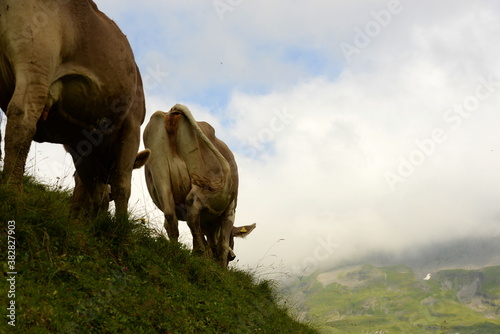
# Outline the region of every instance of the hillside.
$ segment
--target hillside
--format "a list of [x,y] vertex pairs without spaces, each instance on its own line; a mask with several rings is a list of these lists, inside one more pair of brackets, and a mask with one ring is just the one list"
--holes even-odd
[[37,333],[280,333],[318,333],[315,329],[296,320],[277,294],[272,281],[259,281],[249,274],[235,269],[224,270],[211,260],[191,255],[189,250],[178,244],[170,242],[160,234],[147,228],[140,219],[118,222],[107,215],[94,220],[69,217],[69,192],[38,184],[27,177],[23,196],[19,196],[0,186],[0,219],[3,227],[0,232],[2,264],[0,303],[2,311],[0,332]]
[[491,234],[486,236],[469,235],[465,237],[455,238],[448,240],[437,241],[416,245],[394,252],[380,251],[371,252],[362,258],[356,259],[356,263],[369,263],[381,267],[385,267],[400,264],[404,264],[412,268],[416,275],[424,277],[428,273],[436,272],[441,270],[458,268],[473,269],[500,265],[500,235]]
[[303,291],[302,299],[309,311],[319,322],[326,323],[325,329],[330,333],[427,333],[496,334],[500,333],[500,266],[486,268],[475,270],[445,270],[434,273],[427,281],[417,277],[412,269],[406,266],[376,267],[372,265],[352,265],[314,275],[297,283],[294,287],[294,291]]

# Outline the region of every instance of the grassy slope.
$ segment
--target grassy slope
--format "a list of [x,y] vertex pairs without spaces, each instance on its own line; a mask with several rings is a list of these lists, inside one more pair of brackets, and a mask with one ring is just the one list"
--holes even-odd
[[[302,283],[302,290],[308,285],[306,301],[311,313],[326,323],[329,333],[480,333],[489,334],[500,333],[499,303],[500,267],[485,268],[481,273],[485,278],[481,290],[481,295],[494,305],[492,309],[496,314],[495,319],[489,318],[465,305],[456,296],[464,280],[470,279],[471,272],[443,271],[438,273],[435,278],[428,281],[417,279],[411,269],[403,266],[379,268],[366,265],[357,271],[346,272],[339,276],[345,281],[363,282],[349,286],[333,283],[324,287],[313,277],[307,282]],[[445,287],[443,283],[446,278],[450,279]]]
[[[295,320],[284,307],[278,305],[272,281],[257,282],[250,274],[235,270],[223,270],[210,260],[194,256],[186,249],[149,230],[139,222],[117,222],[107,216],[91,221],[82,218],[72,219],[69,214],[69,196],[67,192],[48,189],[29,180],[25,187],[24,195],[20,197],[0,186],[0,217],[3,227],[0,233],[2,259],[6,257],[7,221],[16,220],[16,268],[18,272],[16,286],[16,332],[23,333],[318,333],[314,329]],[[4,332],[3,328],[14,329],[6,324],[5,309],[8,302],[6,284],[0,284],[1,323],[0,332]],[[8,269],[6,261],[2,260],[2,283]]]

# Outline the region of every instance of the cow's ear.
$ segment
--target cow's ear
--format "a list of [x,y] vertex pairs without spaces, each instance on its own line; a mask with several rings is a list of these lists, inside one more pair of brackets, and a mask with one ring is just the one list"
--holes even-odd
[[141,151],[138,153],[134,162],[133,168],[136,169],[140,168],[145,165],[148,160],[149,159],[151,154],[151,150],[150,149],[146,149],[142,151]]
[[233,227],[232,231],[232,235],[235,237],[245,237],[249,234],[256,228],[256,224],[255,223],[251,225],[249,225],[238,227]]

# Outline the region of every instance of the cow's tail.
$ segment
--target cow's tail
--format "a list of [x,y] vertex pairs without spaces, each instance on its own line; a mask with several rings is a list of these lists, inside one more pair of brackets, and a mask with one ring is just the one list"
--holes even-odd
[[171,112],[178,112],[184,115],[188,120],[195,131],[199,137],[208,147],[217,158],[222,168],[223,174],[225,177],[225,182],[226,186],[230,184],[231,180],[231,169],[229,164],[227,160],[207,137],[200,127],[190,111],[186,106],[180,104],[176,104],[171,110]]

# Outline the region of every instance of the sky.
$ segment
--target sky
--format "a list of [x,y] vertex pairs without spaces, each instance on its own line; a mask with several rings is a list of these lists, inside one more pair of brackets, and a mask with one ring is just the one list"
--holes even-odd
[[[500,136],[498,128],[500,121],[500,48],[496,42],[500,33],[500,4],[494,0],[382,1],[254,0],[170,0],[95,0],[99,8],[115,21],[129,39],[145,84],[147,114],[143,129],[155,110],[168,111],[176,102],[188,106],[197,120],[208,121],[233,151],[239,167],[240,184],[235,226],[257,223],[257,229],[244,240],[236,240],[237,267],[270,276],[306,274],[356,256],[380,250],[396,253],[420,245],[470,236],[500,236]],[[51,183],[72,184],[71,158],[56,144],[33,144],[27,169]],[[153,204],[145,186],[143,169],[134,172],[131,209],[161,228],[163,221],[162,214]],[[183,240],[189,244],[190,236],[186,224],[181,223]]]

